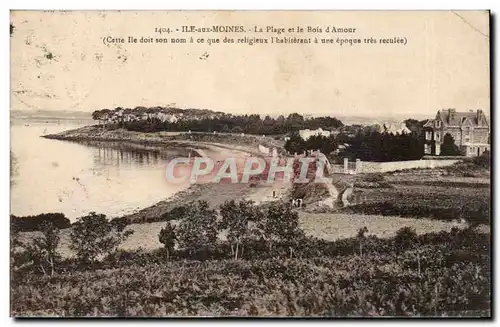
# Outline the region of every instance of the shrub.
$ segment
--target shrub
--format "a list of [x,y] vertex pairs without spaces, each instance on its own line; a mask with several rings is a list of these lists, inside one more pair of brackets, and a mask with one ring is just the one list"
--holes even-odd
[[485,151],[484,153],[479,156],[474,158],[473,161],[474,164],[479,167],[487,169],[490,169],[491,161],[490,151]]
[[416,243],[417,239],[417,234],[414,228],[408,227],[409,226],[401,228],[397,231],[394,240],[396,247],[400,249],[404,249],[408,248],[412,246]]

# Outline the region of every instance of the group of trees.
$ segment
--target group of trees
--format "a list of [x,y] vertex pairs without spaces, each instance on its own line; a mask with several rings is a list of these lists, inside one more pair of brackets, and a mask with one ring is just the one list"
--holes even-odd
[[351,138],[345,143],[349,144],[338,154],[342,157],[346,157],[352,160],[358,159],[365,161],[385,162],[390,161],[417,160],[422,158],[424,154],[424,140],[422,136],[415,133],[407,133],[397,134],[373,132],[367,135],[358,134]]
[[[226,232],[228,245],[231,250],[231,255],[235,260],[243,257],[246,249],[250,248],[250,244],[257,244],[272,251],[277,246],[286,247],[290,257],[293,257],[294,249],[305,236],[299,225],[298,213],[292,210],[291,206],[280,202],[273,203],[265,210],[255,205],[250,201],[243,200],[239,202],[233,200],[226,202],[217,209],[211,208],[206,201],[193,202],[175,211],[177,226],[169,222],[159,232],[158,237],[164,248],[164,252],[168,260],[177,249],[183,252],[187,257],[208,258],[220,244],[218,238],[219,232]],[[122,220],[116,219],[110,221],[103,215],[92,212],[80,218],[71,226],[69,247],[74,253],[79,264],[92,268],[99,260],[115,253],[122,242],[133,233]],[[51,221],[44,221],[41,225],[38,233],[29,240],[20,241],[19,229],[11,228],[11,264],[14,272],[27,268],[45,275],[53,275],[62,259],[58,251],[60,240],[60,229]]]
[[214,250],[217,245],[217,237],[220,232],[226,231],[227,241],[231,251],[231,255],[235,260],[242,257],[250,245],[257,243],[268,248],[270,253],[276,245],[288,247],[289,256],[293,257],[294,248],[305,236],[303,232],[299,227],[299,220],[298,213],[292,210],[291,206],[280,202],[274,202],[265,211],[251,202],[244,200],[237,202],[231,199],[220,206],[218,211],[210,208],[206,201],[193,202],[186,207],[177,227],[173,226],[169,221],[159,234],[159,240],[164,246],[167,257],[171,254],[176,246],[190,256],[206,258],[208,253]]
[[[122,115],[117,117],[117,124],[121,127],[129,130],[145,132],[166,131],[187,131],[200,132],[243,133],[261,135],[279,135],[303,129],[315,129],[319,128],[328,129],[338,129],[344,125],[341,121],[333,117],[323,117],[307,118],[296,113],[291,114],[286,117],[281,114],[279,117],[273,118],[268,115],[263,119],[258,114],[244,115],[235,115],[207,110],[184,109],[155,107],[151,108],[139,107],[132,109],[127,108],[125,109],[118,107],[113,110],[109,109],[96,110],[92,114],[92,118],[100,122],[107,122],[111,116],[116,115],[117,111],[121,111]],[[162,112],[174,115],[178,119],[174,122],[166,121],[162,121],[153,114]],[[129,121],[124,117],[132,116],[136,118]],[[148,114],[149,118],[143,119],[143,114]]]
[[[351,160],[359,159],[366,161],[384,162],[389,161],[416,160],[421,159],[424,155],[424,141],[423,126],[427,120],[420,121],[413,119],[406,119],[404,122],[410,131],[410,133],[392,133],[381,131],[381,127],[377,125],[363,126],[359,125],[343,126],[337,134],[327,137],[319,135],[312,136],[306,140],[302,139],[298,133],[292,133],[284,148],[290,153],[302,153],[307,150],[319,150],[333,160],[341,158],[348,158]],[[456,153],[454,147],[453,139],[451,139],[453,146],[450,145],[451,151],[447,150],[449,141],[445,136],[445,153]],[[336,156],[332,155],[334,151]]]
[[17,231],[29,232],[30,231],[37,231],[41,230],[46,227],[47,224],[51,224],[55,227],[59,229],[63,229],[67,228],[71,226],[71,222],[64,214],[60,213],[47,213],[34,216],[19,217],[14,215],[10,215],[10,220],[11,228]]
[[320,135],[314,135],[305,140],[297,133],[292,133],[289,138],[286,142],[284,147],[286,151],[292,154],[296,153],[300,154],[307,150],[319,150],[323,153],[327,155],[336,150],[337,150],[340,138],[333,135],[327,137]]
[[225,115],[214,117],[204,117],[196,119],[182,119],[175,122],[163,122],[156,118],[150,118],[143,120],[128,122],[123,123],[123,127],[130,130],[146,132],[161,131],[187,131],[200,132],[241,133],[261,135],[279,135],[303,129],[315,129],[319,128],[330,129],[336,129],[343,126],[341,121],[332,117],[319,117],[307,119],[298,114],[294,113],[287,117],[281,116],[274,118],[267,116],[263,119],[258,114],[248,115]]
[[[345,158],[352,160],[359,159],[363,161],[369,161],[382,162],[391,161],[414,160],[421,159],[424,154],[424,140],[422,136],[415,133],[391,134],[393,133],[381,133],[374,130],[369,133],[358,133],[353,136],[340,133],[335,136],[326,137],[322,136],[313,136],[304,141],[297,133],[292,135],[285,145],[285,149],[290,153],[302,153],[306,150],[319,150],[326,155],[331,155],[332,152],[338,149],[337,153],[338,157]],[[338,147],[342,144],[342,148]]]
[[[89,266],[94,265],[100,257],[113,253],[126,238],[134,232],[130,230],[125,230],[126,225],[117,221],[109,221],[104,215],[91,212],[89,215],[81,217],[73,224],[70,234],[70,242],[69,247],[76,255],[80,263]],[[11,265],[14,271],[27,267],[35,270],[45,275],[53,275],[57,268],[57,264],[61,261],[61,257],[57,250],[60,242],[60,225],[58,222],[58,217],[56,214],[54,221],[47,219],[41,222],[38,228],[39,234],[33,235],[31,240],[25,241],[21,241],[19,235],[20,229],[13,225],[11,228]]]

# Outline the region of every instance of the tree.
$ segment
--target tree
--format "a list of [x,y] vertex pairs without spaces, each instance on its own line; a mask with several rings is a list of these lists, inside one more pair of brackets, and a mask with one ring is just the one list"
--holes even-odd
[[360,255],[361,257],[362,255],[363,241],[365,237],[365,234],[368,233],[368,230],[366,226],[363,226],[365,227],[359,229],[358,232],[357,236],[359,241]]
[[159,241],[163,244],[166,251],[167,256],[167,260],[169,260],[170,254],[173,253],[175,247],[175,243],[177,239],[176,237],[175,230],[175,226],[174,226],[169,222],[167,222],[166,226],[160,230],[159,237]]
[[41,229],[42,235],[34,237],[31,243],[25,245],[26,253],[32,262],[34,266],[38,268],[44,275],[49,274],[49,268],[51,277],[54,273],[56,264],[60,259],[61,257],[57,251],[60,239],[59,230],[55,225],[49,222],[44,222]]
[[410,119],[403,120],[407,128],[412,132],[416,133],[417,135],[421,135],[423,127],[427,121],[428,120],[423,120],[419,121],[415,119],[410,118]]
[[394,243],[398,252],[406,249],[410,249],[415,250],[415,255],[417,263],[417,270],[419,277],[421,274],[420,249],[418,236],[415,229],[407,226],[402,228],[398,230],[394,239]]
[[264,235],[267,240],[270,252],[274,244],[283,244],[288,246],[290,253],[290,257],[293,257],[293,250],[304,237],[304,232],[299,227],[299,220],[298,213],[292,209],[290,205],[280,202],[273,202],[268,209],[264,221],[259,224],[259,225],[264,232]]
[[86,216],[80,217],[73,225],[70,235],[70,249],[76,252],[77,256],[83,263],[94,264],[99,256],[114,252],[120,244],[124,240],[134,232],[130,230],[125,230],[125,224],[119,221],[109,222],[104,214],[98,214],[91,212]]
[[459,149],[455,143],[454,138],[448,133],[447,132],[444,136],[442,145],[441,146],[441,150],[440,155],[443,156],[456,156],[461,154]]
[[252,230],[249,225],[249,223],[258,221],[262,215],[261,211],[256,207],[254,205],[252,201],[247,201],[243,200],[237,203],[233,200],[224,202],[226,203],[220,206],[220,214],[222,219],[219,225],[220,228],[228,230],[227,238],[231,245],[231,250],[235,260],[238,260],[238,254],[243,255],[244,247],[248,240],[250,240],[252,235]]
[[209,249],[214,247],[216,243],[218,233],[217,218],[216,210],[210,209],[207,201],[199,201],[197,202],[191,202],[187,207],[177,229],[177,237],[179,242],[179,246],[187,250],[191,254],[201,252],[207,253]]
[[92,114],[92,119],[94,120],[98,120],[100,124],[101,115],[101,111],[99,110],[95,110]]
[[299,154],[306,150],[306,143],[300,135],[296,132],[295,132],[290,135],[290,137],[286,142],[284,146],[285,150],[292,154],[297,153]]

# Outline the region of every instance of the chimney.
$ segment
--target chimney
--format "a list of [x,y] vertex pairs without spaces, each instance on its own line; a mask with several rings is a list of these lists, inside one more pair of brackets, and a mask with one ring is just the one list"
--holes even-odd
[[480,125],[481,125],[481,117],[483,113],[484,112],[480,109],[477,109],[477,114],[476,116],[477,120],[477,124]]
[[448,109],[449,117],[448,116],[449,124],[453,119],[454,121],[456,111],[455,109],[450,108]]

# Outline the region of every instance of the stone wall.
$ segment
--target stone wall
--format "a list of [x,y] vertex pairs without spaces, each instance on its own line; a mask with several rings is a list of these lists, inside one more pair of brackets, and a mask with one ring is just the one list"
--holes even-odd
[[441,160],[432,159],[430,160],[418,160],[406,161],[384,162],[361,162],[360,166],[358,169],[357,173],[379,173],[388,172],[406,169],[423,168],[436,168],[440,167],[449,166],[459,161],[460,160],[455,159]]

